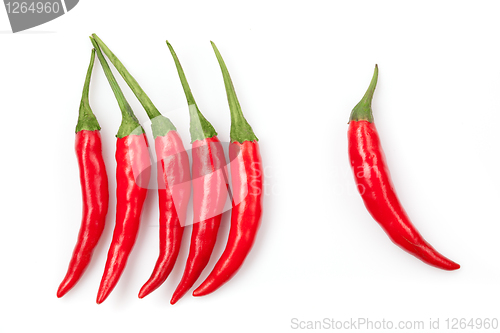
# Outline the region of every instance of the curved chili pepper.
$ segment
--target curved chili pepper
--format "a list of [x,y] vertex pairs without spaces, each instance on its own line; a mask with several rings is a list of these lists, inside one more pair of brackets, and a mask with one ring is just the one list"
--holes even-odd
[[159,187],[158,192],[160,207],[160,220],[159,224],[160,240],[160,251],[158,259],[150,278],[141,289],[139,293],[139,298],[143,298],[161,285],[166,279],[172,270],[177,258],[181,244],[185,222],[187,205],[189,201],[191,191],[190,180],[189,159],[184,147],[181,139],[176,131],[171,131],[165,136],[158,136],[155,141],[155,146],[157,159],[161,164],[161,168],[158,168],[158,181]]
[[90,107],[89,100],[89,86],[96,52],[93,48],[84,86],[79,112],[79,117],[76,129],[75,149],[79,165],[83,204],[83,214],[79,234],[66,275],[58,288],[57,297],[62,297],[78,282],[90,262],[94,249],[98,242],[104,229],[109,199],[108,180],[102,153],[101,137],[99,132],[100,127]]
[[216,241],[223,210],[227,195],[227,177],[225,168],[226,162],[222,146],[213,127],[200,112],[194,99],[179,61],[171,45],[167,42],[177,68],[189,107],[190,115],[190,127],[192,150],[193,213],[194,217],[191,240],[190,249],[183,276],[171,299],[171,304],[175,304],[194,284],[208,263]]
[[157,173],[159,208],[159,255],[151,276],[141,289],[138,296],[143,298],[156,289],[167,279],[175,264],[180,249],[185,222],[187,207],[191,192],[189,161],[188,155],[184,148],[182,141],[174,126],[169,119],[161,115],[147,95],[121,62],[94,33],[93,37],[132,90],[143,106],[152,122],[152,129],[155,140],[155,148],[158,166]]
[[378,67],[376,66],[370,86],[362,99],[353,110],[350,116],[348,135],[348,149],[351,166],[357,186],[366,207],[369,212],[385,231],[393,242],[400,247],[429,265],[446,270],[456,270],[461,266],[448,259],[439,253],[428,243],[424,239],[413,225],[408,217],[397,196],[393,186],[373,118],[371,104],[378,77]]
[[135,242],[139,228],[142,209],[147,193],[147,187],[150,177],[150,163],[147,140],[143,130],[125,98],[95,40],[91,39],[105,73],[122,112],[122,122],[118,131],[117,138],[116,159],[117,163],[116,176],[117,184],[116,193],[117,197],[116,220],[112,241],[108,253],[107,260],[99,288],[96,301],[99,305],[107,298],[116,285],[124,269]]
[[219,63],[223,76],[231,114],[231,126],[230,135],[231,141],[229,149],[232,191],[233,195],[232,202],[231,225],[226,248],[210,274],[202,284],[193,292],[193,296],[204,296],[216,290],[232,278],[240,268],[252,247],[261,222],[263,191],[263,172],[257,137],[244,117],[226,66],[215,44],[211,42]]

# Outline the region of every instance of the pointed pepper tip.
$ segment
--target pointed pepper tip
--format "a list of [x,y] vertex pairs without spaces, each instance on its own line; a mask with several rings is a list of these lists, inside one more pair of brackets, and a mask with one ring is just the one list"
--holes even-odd
[[62,297],[66,294],[67,290],[64,290],[64,289],[61,285],[58,290],[56,296],[57,294],[57,298],[61,298]]

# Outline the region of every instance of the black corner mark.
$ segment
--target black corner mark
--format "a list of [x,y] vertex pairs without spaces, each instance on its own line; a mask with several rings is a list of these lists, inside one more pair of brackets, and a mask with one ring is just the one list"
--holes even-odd
[[33,27],[43,24],[63,15],[68,11],[75,7],[79,0],[4,0],[4,3],[12,30],[14,33],[32,28]]
[[80,0],[64,0],[66,5],[66,10],[69,11],[74,8],[79,1]]

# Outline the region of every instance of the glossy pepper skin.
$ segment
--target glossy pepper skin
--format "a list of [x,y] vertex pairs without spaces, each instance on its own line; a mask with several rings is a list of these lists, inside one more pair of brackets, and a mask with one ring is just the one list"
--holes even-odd
[[144,297],[159,287],[167,278],[174,266],[180,249],[186,217],[186,212],[191,192],[190,174],[189,165],[189,158],[185,150],[181,139],[176,131],[170,131],[164,136],[158,136],[155,140],[155,147],[158,164],[158,190],[160,214],[159,229],[160,242],[159,247],[160,250],[158,259],[150,278],[141,289],[139,293],[139,299]]
[[150,277],[139,292],[139,298],[143,298],[156,289],[167,279],[175,264],[180,248],[185,223],[186,211],[191,192],[189,160],[181,139],[174,126],[168,118],[162,116],[150,99],[138,83],[121,62],[107,46],[97,35],[93,34],[93,38],[110,60],[141,103],[151,121],[152,132],[155,139],[155,149],[158,166],[157,173],[159,208],[159,254],[156,264]]
[[60,285],[57,292],[57,297],[62,297],[78,282],[90,262],[94,249],[102,234],[108,209],[109,198],[108,181],[105,165],[103,160],[101,139],[99,131],[100,127],[90,107],[88,99],[90,80],[95,57],[95,50],[92,50],[91,60],[88,70],[81,101],[78,124],[76,129],[75,148],[78,162],[83,203],[81,226],[75,247],[68,268],[67,273]]
[[142,209],[147,193],[147,186],[150,176],[150,162],[147,142],[145,134],[134,135],[132,134],[121,138],[117,138],[116,153],[116,160],[117,164],[116,175],[117,186],[116,189],[116,222],[110,247],[108,253],[107,259],[97,298],[97,304],[102,303],[108,296],[116,285],[126,265],[129,256],[135,243],[139,228]]
[[232,82],[225,64],[216,46],[212,43],[217,58],[222,71],[231,113],[231,142],[229,148],[232,190],[233,196],[232,200],[231,223],[227,246],[212,271],[202,284],[193,292],[193,296],[202,296],[212,293],[232,278],[240,268],[252,248],[261,222],[262,214],[263,188],[263,173],[262,164],[257,137],[243,115]]
[[190,250],[183,275],[171,299],[171,304],[175,304],[194,284],[208,263],[215,245],[225,203],[227,196],[227,182],[226,163],[223,148],[212,125],[208,122],[199,110],[195,101],[180,63],[171,45],[167,42],[178,71],[179,77],[184,90],[189,107],[191,121],[190,126],[192,149],[193,220]]
[[118,131],[115,157],[117,162],[116,177],[117,184],[116,193],[117,200],[116,209],[116,221],[104,271],[99,288],[96,301],[99,305],[109,296],[119,280],[124,269],[135,242],[139,228],[142,209],[146,196],[151,171],[147,140],[143,130],[125,98],[95,40],[91,39],[102,66],[122,112],[122,122]]
[[411,222],[396,194],[390,175],[377,131],[373,119],[371,108],[371,103],[378,76],[378,67],[376,67],[372,81],[366,94],[351,114],[348,132],[348,150],[351,167],[353,171],[356,184],[364,202],[365,206],[374,219],[378,222],[393,242],[400,247],[429,265],[446,270],[456,270],[461,266],[448,259],[435,250],[420,234]]
[[220,224],[225,201],[227,196],[227,177],[225,168],[226,164],[222,145],[216,136],[202,140],[193,141],[192,157],[193,161],[192,173],[193,181],[193,214],[194,218],[193,222],[190,249],[183,276],[171,299],[171,304],[175,304],[194,284],[199,277],[209,261],[215,245]]

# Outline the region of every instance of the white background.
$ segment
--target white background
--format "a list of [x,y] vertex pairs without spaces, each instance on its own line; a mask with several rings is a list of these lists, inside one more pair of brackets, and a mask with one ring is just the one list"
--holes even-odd
[[[302,321],[333,319],[367,318],[373,321],[424,321],[440,319],[440,331],[446,332],[446,318],[499,318],[500,279],[499,154],[500,96],[500,5],[495,1],[276,1],[110,1],[82,0],[74,9],[58,19],[22,33],[12,34],[4,9],[0,10],[1,49],[0,74],[2,141],[0,224],[1,301],[0,332],[38,332],[43,328],[55,332],[113,332],[117,331],[166,332],[292,332],[292,317]],[[161,111],[172,120],[189,148],[189,120],[184,95],[165,41],[169,39],[179,56],[200,109],[226,142],[229,137],[230,119],[222,77],[209,41],[215,41],[227,64],[246,117],[259,138],[266,172],[265,212],[255,246],[239,273],[214,294],[197,299],[188,294],[173,307],[168,303],[184,269],[191,228],[186,229],[183,246],[173,273],[158,290],[141,300],[136,297],[141,285],[149,278],[158,254],[157,193],[149,192],[136,245],[117,287],[103,304],[96,306],[95,299],[114,225],[115,136],[120,123],[120,111],[99,64],[93,70],[90,103],[102,127],[103,149],[112,192],[106,228],[90,265],[80,282],[62,299],[55,298],[57,288],[64,275],[78,232],[81,214],[81,195],[74,146],[74,129],[91,46],[88,36],[95,31],[121,59]],[[374,115],[397,192],[414,224],[435,248],[463,266],[459,271],[447,272],[428,266],[395,246],[366,211],[354,185],[347,156],[347,123],[350,111],[366,91],[376,62],[381,70],[373,104]],[[205,278],[223,250],[229,227],[227,215],[212,259],[196,286]],[[150,131],[145,112],[122,80],[118,80],[141,123]]]

